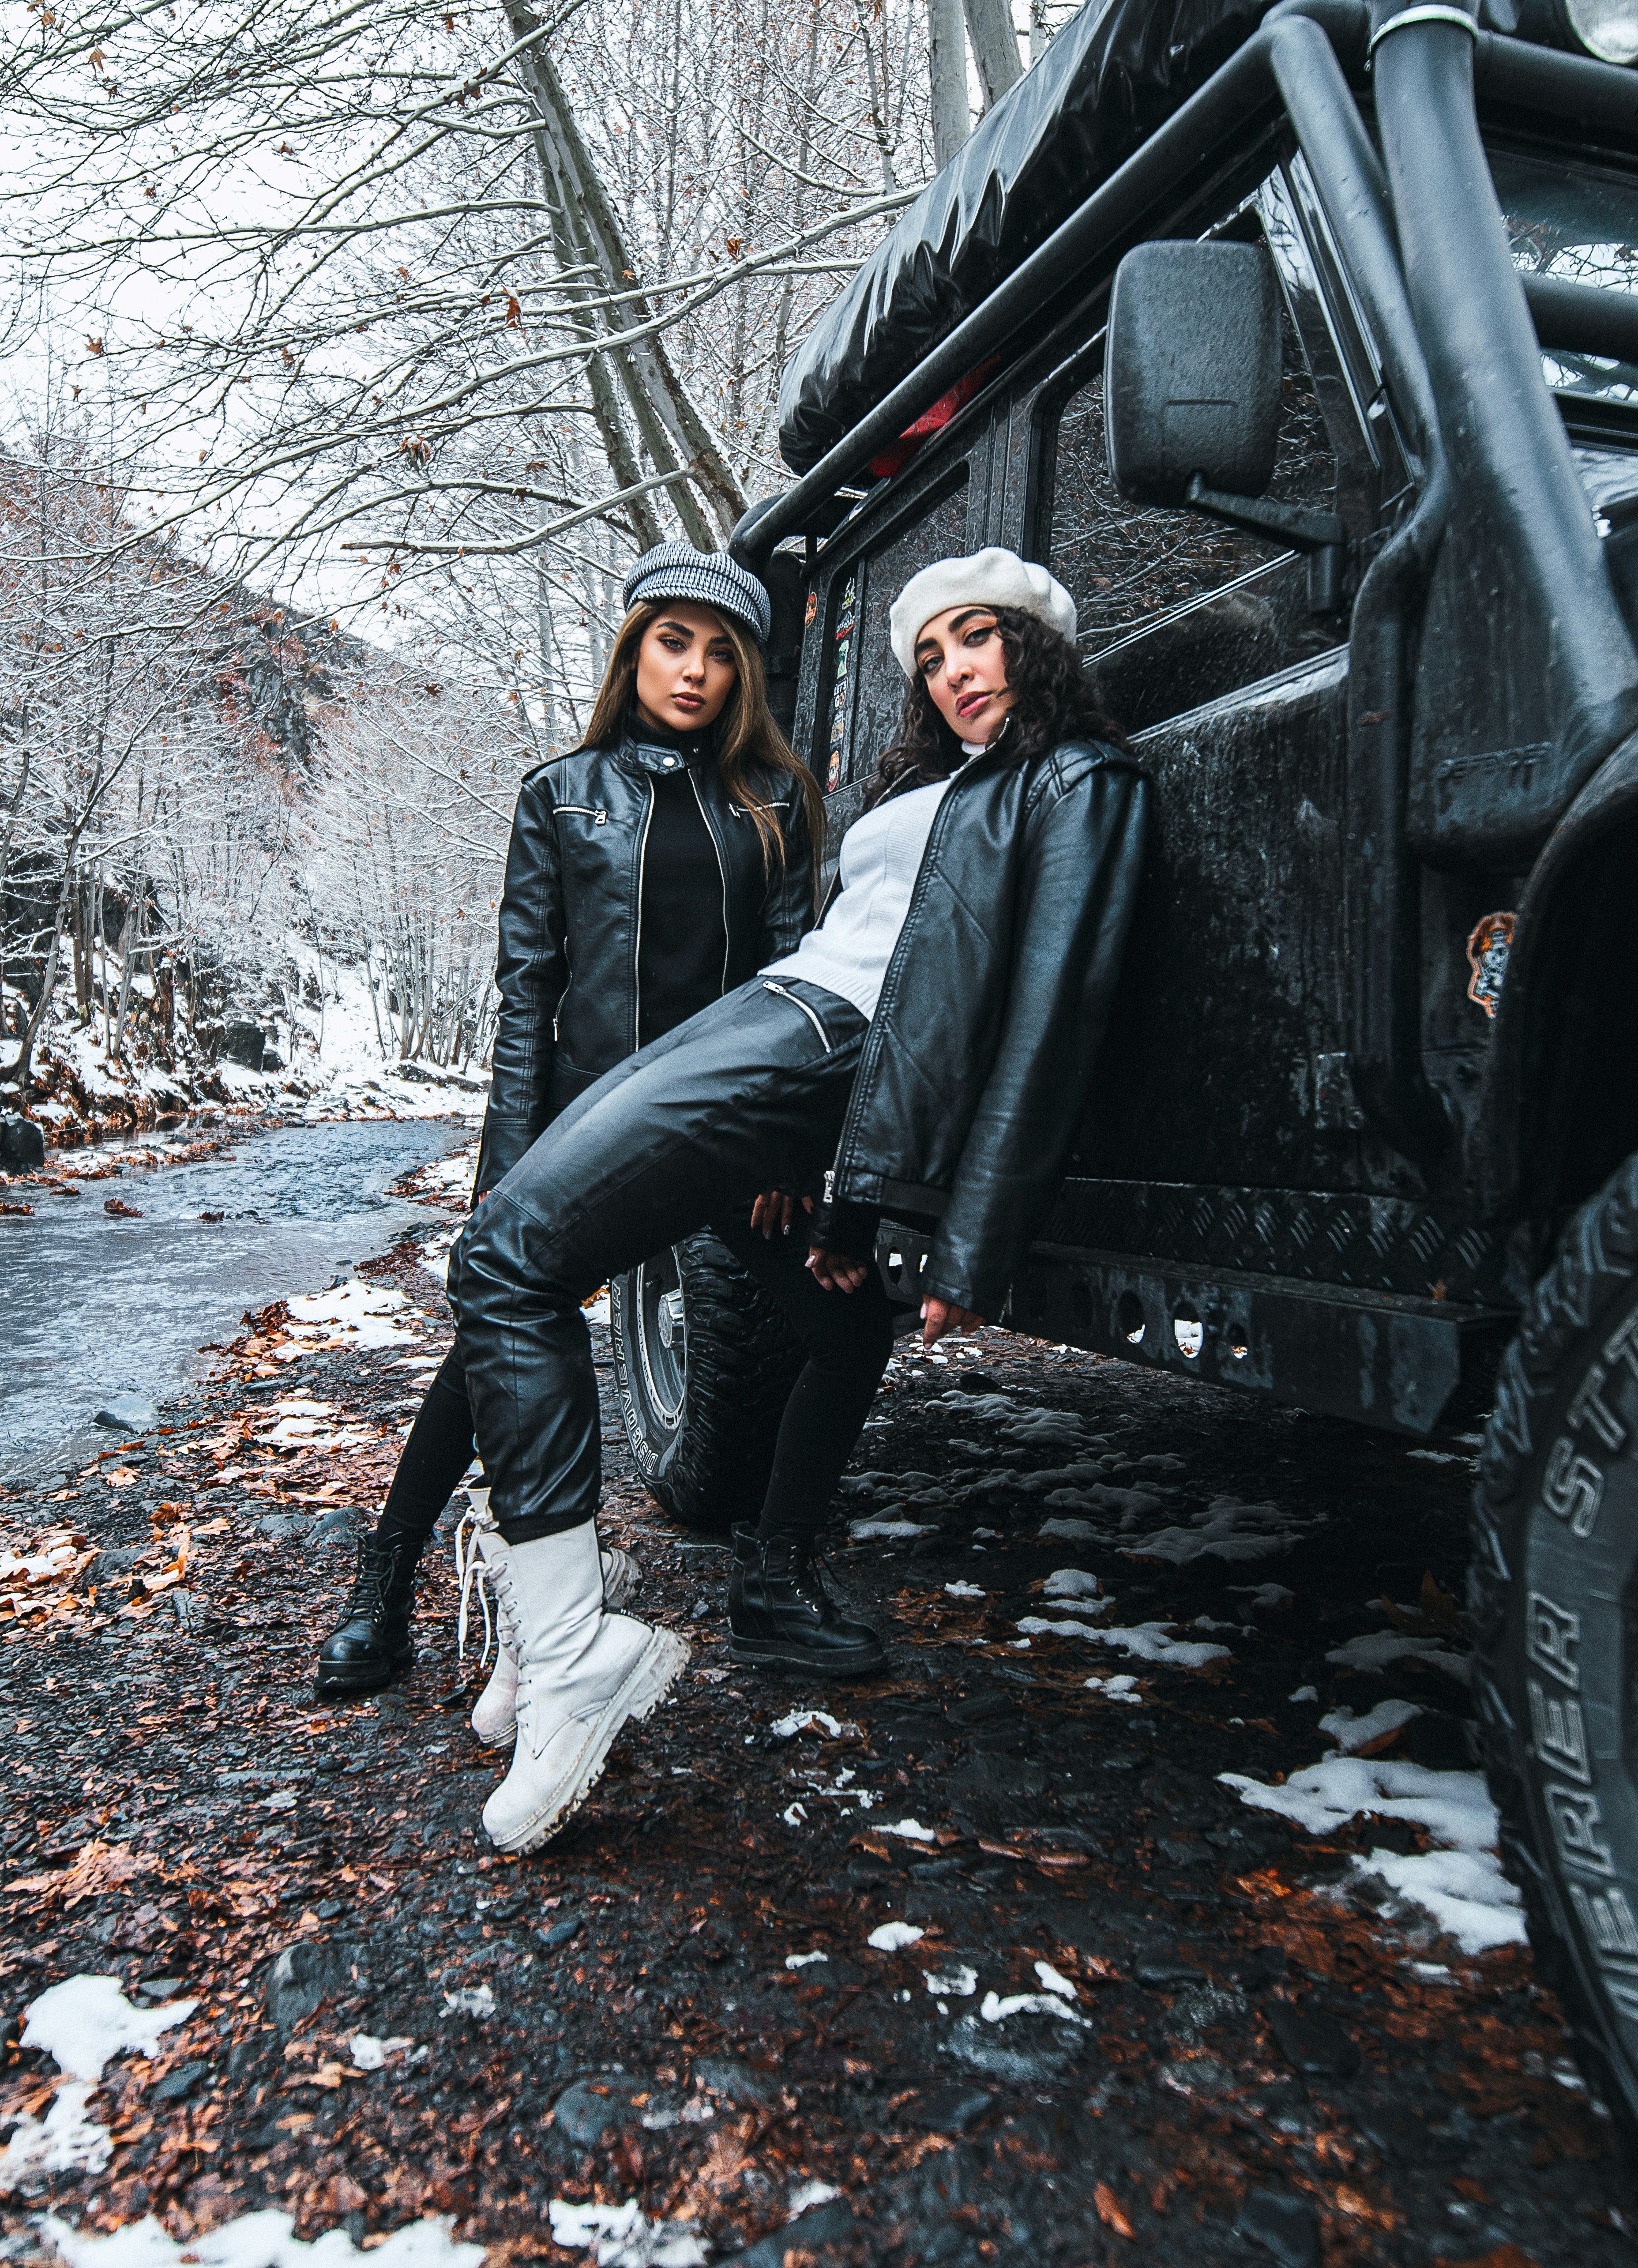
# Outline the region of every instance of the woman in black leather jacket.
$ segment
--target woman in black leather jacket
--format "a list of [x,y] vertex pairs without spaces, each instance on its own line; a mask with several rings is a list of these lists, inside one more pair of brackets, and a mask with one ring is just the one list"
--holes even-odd
[[[627,608],[582,747],[539,765],[524,778],[515,813],[500,914],[496,980],[502,998],[474,1199],[479,1203],[571,1101],[621,1057],[675,1027],[797,941],[813,917],[813,842],[823,820],[817,789],[770,718],[759,645],[770,627],[766,589],[730,558],[672,542],[638,560],[624,586]],[[409,1664],[415,1570],[435,1523],[474,1454],[472,1420],[460,1361],[452,1350],[423,1399],[375,1531],[361,1543],[356,1580],[340,1622],[321,1648],[314,1690],[321,1696],[372,1691]],[[635,1571],[622,1554],[604,1562],[612,1604],[635,1587]],[[486,1695],[495,1734],[510,1730],[510,1679],[504,1694]]]
[[[618,1728],[666,1697],[689,1652],[676,1634],[605,1609],[593,1522],[599,1489],[598,1393],[577,1302],[608,1275],[708,1222],[721,1235],[769,1219],[773,1187],[812,1201],[807,1273],[782,1240],[814,1307],[841,1312],[885,1360],[872,1317],[884,1294],[870,1257],[880,1207],[934,1225],[923,1287],[924,1340],[995,1314],[1058,1183],[1088,1093],[1142,869],[1147,784],[1080,670],[1069,596],[1043,569],[996,549],[923,570],[892,609],[892,645],[912,688],[872,807],[847,834],[826,917],[795,952],[606,1074],[565,1112],[494,1190],[452,1252],[449,1284],[498,1535],[496,1594],[520,1675],[513,1766],[484,1807],[484,1828],[503,1851],[533,1850],[569,1817],[596,1778]],[[805,1470],[771,1492],[758,1528],[736,1529],[729,1616],[734,1658],[831,1672],[880,1663],[872,1632],[841,1617],[814,1569],[811,1545],[868,1403],[804,1433]]]

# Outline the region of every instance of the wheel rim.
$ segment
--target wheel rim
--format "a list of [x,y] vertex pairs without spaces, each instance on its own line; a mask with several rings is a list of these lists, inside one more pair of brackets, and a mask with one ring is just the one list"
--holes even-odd
[[656,1419],[668,1431],[675,1431],[681,1423],[686,1396],[686,1307],[674,1251],[670,1249],[639,1266],[635,1275],[635,1314],[638,1352],[646,1395]]

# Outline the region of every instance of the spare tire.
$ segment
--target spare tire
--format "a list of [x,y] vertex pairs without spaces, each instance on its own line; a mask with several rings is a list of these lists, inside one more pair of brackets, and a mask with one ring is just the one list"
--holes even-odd
[[613,1280],[610,1288],[611,1336],[622,1418],[640,1477],[665,1511],[690,1529],[720,1533],[760,1513],[783,1406],[804,1359],[800,1344],[771,1300],[710,1232],[701,1232]]
[[1589,2084],[1638,2143],[1638,1159],[1634,1159],[1571,1220],[1555,1264],[1537,1287],[1502,1366],[1476,1491],[1470,1608],[1479,1647],[1476,1685],[1490,1791],[1500,1809],[1503,1864],[1522,1891],[1537,1966],[1560,1998]]

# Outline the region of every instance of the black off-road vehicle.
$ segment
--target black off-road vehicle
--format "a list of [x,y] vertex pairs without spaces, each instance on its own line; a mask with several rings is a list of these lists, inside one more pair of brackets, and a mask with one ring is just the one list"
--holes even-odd
[[[736,547],[774,582],[791,736],[828,792],[834,840],[855,815],[903,690],[886,639],[888,600],[929,559],[999,542],[1049,564],[1078,601],[1083,646],[1156,777],[1154,850],[1118,1008],[1071,1172],[1003,1319],[1014,1329],[1412,1434],[1451,1433],[1494,1405],[1481,1463],[1471,1595],[1488,1766],[1539,1958],[1563,1994],[1598,2088],[1638,2133],[1638,989],[1627,953],[1638,928],[1638,0],[1488,0],[1483,22],[1454,5],[1093,0],[906,217],[804,348],[786,384],[782,438],[799,482],[741,523]],[[617,1291],[633,1440],[693,1513],[722,1440],[723,1366],[789,1361],[696,1248]],[[887,1231],[883,1260],[911,1300],[923,1223]],[[764,1444],[731,1443],[753,1478]]]

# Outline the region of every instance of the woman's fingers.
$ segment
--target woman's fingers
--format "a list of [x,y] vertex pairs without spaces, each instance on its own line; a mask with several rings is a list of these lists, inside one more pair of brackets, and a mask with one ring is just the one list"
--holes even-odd
[[851,1292],[864,1282],[869,1270],[864,1264],[819,1247],[811,1247],[806,1264],[822,1288]]
[[753,1201],[751,1215],[752,1227],[760,1228],[766,1238],[771,1238],[776,1229],[782,1233],[788,1231],[795,1209],[794,1198],[788,1194],[775,1189],[759,1195]]
[[948,1331],[974,1329],[983,1327],[985,1318],[962,1307],[929,1295],[922,1301],[921,1313],[923,1322],[923,1349],[929,1349]]

